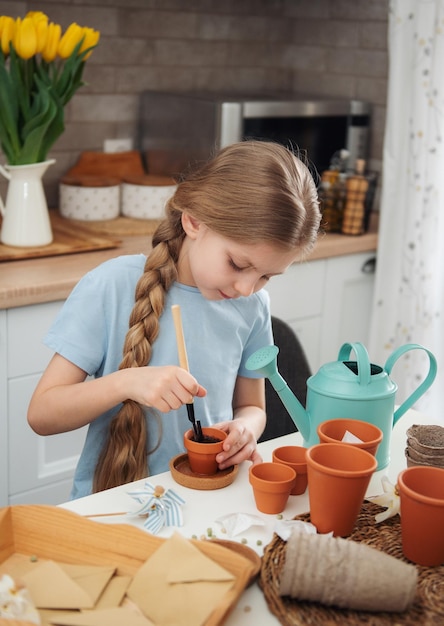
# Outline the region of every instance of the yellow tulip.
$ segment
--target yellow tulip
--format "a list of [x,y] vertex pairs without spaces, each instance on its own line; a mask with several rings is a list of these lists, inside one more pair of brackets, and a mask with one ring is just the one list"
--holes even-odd
[[34,23],[36,29],[37,37],[37,53],[41,52],[45,46],[47,37],[48,29],[48,17],[43,12],[37,11],[29,11],[26,16],[32,19]]
[[8,16],[0,16],[0,27],[1,47],[2,51],[5,55],[9,54],[10,48],[10,44],[14,37],[15,23],[14,19]]
[[61,25],[50,22],[46,14],[40,11],[29,11],[23,19],[0,15],[0,141],[2,149],[10,165],[20,165],[45,161],[49,150],[64,129],[64,107],[83,84],[82,76],[85,58],[97,44],[100,36],[99,31],[72,23],[63,35]]
[[[85,50],[91,47],[96,46],[99,40],[100,36],[100,32],[88,27],[83,27],[83,35],[84,39],[79,51],[79,54]],[[88,59],[92,53],[92,49],[85,55],[84,60]]]
[[37,51],[37,34],[34,22],[31,18],[25,17],[22,21],[21,18],[17,18],[13,40],[13,44],[18,56],[24,59],[28,59],[35,55]]
[[58,50],[59,43],[61,38],[61,26],[57,24],[51,22],[48,26],[47,31],[47,35],[45,44],[41,52],[43,59],[48,63],[52,62],[56,58]]
[[70,57],[75,47],[81,40],[83,36],[83,28],[76,23],[72,23],[65,32],[62,37],[59,44],[58,49],[58,54],[61,58],[66,59]]
[[29,17],[33,19],[36,22],[42,20],[46,21],[47,24],[48,20],[48,16],[44,13],[40,11],[28,11],[28,12],[25,17]]

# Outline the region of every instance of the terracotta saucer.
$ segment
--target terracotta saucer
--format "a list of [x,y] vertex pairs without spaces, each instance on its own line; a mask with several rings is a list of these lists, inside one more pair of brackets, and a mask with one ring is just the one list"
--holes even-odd
[[201,475],[193,473],[189,464],[188,455],[185,453],[172,458],[169,463],[170,470],[173,477],[176,482],[181,485],[189,488],[201,490],[213,490],[225,487],[232,483],[237,475],[238,471],[238,466],[233,466],[225,470],[219,471],[215,474],[210,476]]
[[259,573],[261,568],[262,560],[260,556],[251,548],[241,543],[234,541],[215,538],[214,539],[210,539],[210,541],[228,549],[232,550],[237,553],[249,560],[252,564],[254,568],[251,574],[249,579],[248,586],[250,586],[255,580]]

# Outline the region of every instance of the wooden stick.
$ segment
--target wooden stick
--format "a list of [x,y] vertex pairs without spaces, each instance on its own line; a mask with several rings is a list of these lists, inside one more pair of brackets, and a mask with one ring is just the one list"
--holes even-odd
[[181,316],[181,311],[179,305],[172,305],[171,309],[175,328],[177,345],[178,349],[179,359],[179,363],[181,367],[189,372],[189,366],[184,337]]
[[103,517],[112,516],[127,515],[128,512],[112,512],[108,513],[103,513],[93,514],[83,515],[82,517],[88,518]]
[[[179,361],[180,366],[189,372],[189,367],[183,330],[180,307],[179,305],[172,305],[171,309],[176,333],[176,340],[178,349]],[[194,411],[194,397],[190,403],[186,403],[189,421],[192,423],[195,436],[197,441],[202,441],[203,435],[200,421],[196,421]]]

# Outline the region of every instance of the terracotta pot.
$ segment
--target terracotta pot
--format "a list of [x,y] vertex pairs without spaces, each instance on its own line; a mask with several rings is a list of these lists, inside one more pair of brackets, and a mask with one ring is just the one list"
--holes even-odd
[[430,466],[414,466],[403,470],[398,477],[398,489],[400,497],[401,530],[403,551],[404,555],[411,561],[417,564],[427,566],[437,566],[444,563],[444,469]]
[[326,443],[315,445],[309,448],[306,455],[307,461],[308,486],[311,522],[315,525],[319,533],[333,532],[334,536],[340,536],[344,537],[350,535],[356,522],[371,476],[378,466],[375,457],[366,451],[344,443]]
[[263,513],[274,514],[281,513],[285,508],[289,496],[294,484],[296,477],[296,472],[289,466],[278,463],[270,463],[266,462],[250,466],[249,475],[249,480],[252,487],[257,509]]
[[197,442],[193,440],[194,436],[193,428],[188,430],[184,433],[184,445],[187,452],[190,466],[193,473],[201,475],[212,475],[217,473],[218,469],[218,465],[216,461],[216,456],[223,450],[223,442],[227,436],[227,433],[219,429],[210,427],[202,427],[202,431],[204,436],[216,438],[218,441],[213,443]]
[[[383,431],[375,425],[367,422],[355,419],[338,418],[325,421],[317,426],[317,433],[321,443],[334,443],[341,442],[346,443],[365,450],[371,454],[376,455],[377,449],[383,438]],[[356,437],[362,442],[343,442],[343,438],[347,431]]]
[[300,446],[284,446],[275,449],[272,453],[272,458],[273,462],[283,464],[288,466],[295,470],[296,474],[296,478],[295,483],[291,491],[290,495],[299,495],[304,493],[307,487],[307,467],[306,456],[307,448]]

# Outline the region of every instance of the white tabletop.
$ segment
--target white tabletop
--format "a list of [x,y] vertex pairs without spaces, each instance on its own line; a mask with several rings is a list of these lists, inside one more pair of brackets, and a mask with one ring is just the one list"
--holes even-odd
[[[221,489],[206,491],[186,488],[176,483],[169,472],[164,473],[63,504],[59,506],[86,516],[98,515],[95,520],[105,523],[126,523],[143,529],[144,518],[127,514],[103,516],[108,513],[135,511],[140,505],[127,493],[143,486],[146,480],[154,486],[161,485],[166,489],[171,488],[186,501],[183,507],[184,525],[180,527],[164,527],[158,536],[167,538],[175,532],[179,532],[187,538],[207,536],[210,528],[213,536],[242,542],[262,554],[264,546],[271,540],[278,516],[264,514],[257,511],[248,477],[249,462],[245,462],[239,468],[238,475],[232,484]],[[406,430],[413,424],[437,423],[414,410],[410,410],[399,419],[392,432],[391,441],[391,460],[389,466],[373,475],[367,492],[368,496],[382,494],[381,478],[386,475],[394,485],[400,471],[406,467],[405,453],[406,439]],[[224,623],[228,626],[271,626],[280,623],[269,611],[264,597],[258,585],[254,584],[244,592],[237,605]],[[266,523],[262,526],[252,526],[237,536],[230,536],[221,531],[222,527],[216,520],[231,513],[244,513],[258,517]],[[259,448],[264,461],[271,461],[272,450],[282,445],[301,445],[302,440],[299,432],[260,444]],[[291,496],[283,513],[283,519],[291,519],[297,515],[308,511],[308,492],[299,496]]]

